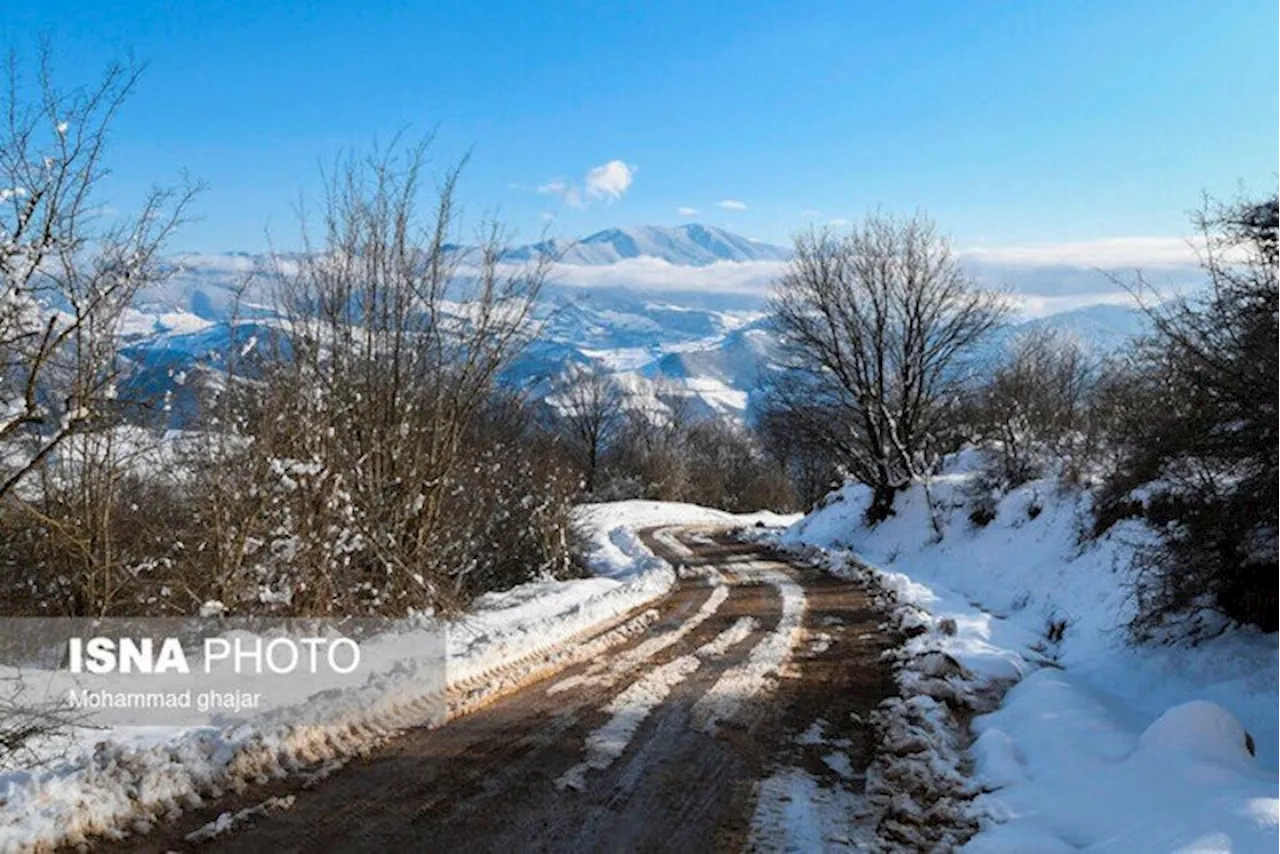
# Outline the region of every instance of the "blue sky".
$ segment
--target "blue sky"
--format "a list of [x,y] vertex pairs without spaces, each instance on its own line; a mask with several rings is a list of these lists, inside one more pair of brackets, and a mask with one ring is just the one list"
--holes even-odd
[[1018,246],[1119,237],[1182,235],[1199,194],[1275,187],[1278,143],[1277,11],[1275,2],[1136,0],[1129,2],[764,2],[607,4],[599,2],[306,3],[298,2],[42,2],[7,9],[0,40],[23,49],[48,34],[67,82],[90,81],[108,60],[131,52],[150,67],[114,131],[109,192],[120,207],[152,183],[171,183],[183,169],[209,185],[179,243],[190,250],[262,249],[265,229],[285,242],[295,232],[294,202],[314,192],[320,165],[343,149],[438,127],[436,155],[442,165],[472,151],[460,192],[469,214],[497,213],[523,237],[536,237],[549,220],[553,233],[573,237],[610,225],[705,221],[781,242],[805,222],[854,217],[878,206],[893,210],[926,209],[962,246]]

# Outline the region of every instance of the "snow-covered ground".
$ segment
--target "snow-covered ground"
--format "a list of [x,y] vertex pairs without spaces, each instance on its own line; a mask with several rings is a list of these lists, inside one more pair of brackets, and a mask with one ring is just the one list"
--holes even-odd
[[[1061,491],[1053,481],[1032,482],[1001,498],[995,520],[982,529],[970,523],[964,497],[978,460],[971,451],[954,458],[933,488],[945,522],[945,536],[934,543],[922,488],[899,495],[895,516],[870,530],[860,522],[870,496],[862,486],[847,486],[781,536],[784,545],[822,548],[827,564],[852,573],[869,572],[897,596],[900,622],[925,631],[909,640],[900,677],[906,700],[890,710],[889,741],[898,740],[900,767],[881,768],[881,776],[922,786],[951,785],[958,797],[949,804],[979,828],[967,848],[988,852],[1133,851],[1276,851],[1278,839],[1277,712],[1277,637],[1235,629],[1196,646],[1134,647],[1123,630],[1130,613],[1125,567],[1133,546],[1151,534],[1128,522],[1098,542],[1081,541],[1088,495]],[[965,748],[944,725],[943,701],[956,700],[982,713],[972,721],[972,780],[968,778]],[[996,709],[994,697],[1011,685]]]
[[[479,598],[468,613],[444,626],[447,642],[446,681],[438,674],[438,657],[425,663],[414,656],[415,641],[439,643],[441,624],[423,617],[404,621],[377,642],[406,654],[381,656],[379,670],[365,684],[341,687],[317,685],[317,696],[295,698],[299,706],[326,706],[325,726],[270,725],[217,726],[215,718],[198,726],[88,728],[72,734],[67,756],[40,769],[0,769],[0,852],[81,840],[91,835],[141,829],[222,792],[285,774],[323,776],[405,726],[429,724],[473,709],[510,690],[565,666],[589,659],[646,627],[657,614],[651,610],[627,616],[665,594],[675,582],[676,570],[646,550],[636,532],[647,527],[682,524],[780,522],[775,516],[737,516],[690,505],[634,501],[581,507],[578,518],[588,543],[587,557],[595,578],[539,581]],[[448,710],[439,695],[442,681],[448,682]]]

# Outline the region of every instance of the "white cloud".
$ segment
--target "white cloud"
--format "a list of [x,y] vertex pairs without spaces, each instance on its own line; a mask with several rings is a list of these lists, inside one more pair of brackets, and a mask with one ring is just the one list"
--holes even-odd
[[699,213],[698,209],[688,206],[678,207],[677,214],[683,217],[690,217],[695,216]]
[[538,193],[558,196],[567,204],[576,208],[584,207],[579,190],[562,178],[556,178],[539,185],[536,189]]
[[743,201],[732,199],[728,199],[717,202],[717,206],[725,210],[742,211],[747,209],[747,205]]
[[599,198],[611,201],[621,198],[633,182],[637,167],[616,159],[589,170],[585,178],[586,196],[592,199]]
[[616,159],[589,169],[581,186],[562,177],[553,178],[537,186],[536,193],[560,197],[564,203],[574,208],[584,208],[593,200],[614,201],[622,197],[632,184],[638,167]]
[[[1035,246],[957,248],[957,255],[968,272],[983,286],[1009,290],[1018,314],[1028,318],[1096,304],[1132,304],[1132,298],[1107,272],[1126,278],[1137,268],[1148,270],[1148,280],[1166,295],[1188,292],[1203,285],[1204,273],[1196,266],[1194,250],[1179,238],[1117,238],[1094,241]],[[650,292],[689,291],[765,295],[786,269],[786,261],[720,262],[702,266],[676,266],[656,258],[642,257],[605,265],[554,264],[551,279],[566,285],[585,287],[627,287]]]
[[959,248],[956,254],[969,272],[985,285],[1011,288],[1022,303],[1021,310],[1031,316],[1100,302],[1127,303],[1132,299],[1126,291],[1127,284],[1135,282],[1135,272],[1142,269],[1145,282],[1164,297],[1193,292],[1204,285],[1205,275],[1198,265],[1195,245],[1181,238],[1147,237],[1119,237],[1098,240],[1024,246]]
[[799,212],[802,218],[813,220],[822,217],[822,211],[814,209],[805,209]]
[[1044,296],[1033,294],[1016,293],[1012,295],[1012,307],[1016,316],[1025,319],[1036,318],[1096,305],[1106,305],[1135,306],[1136,302],[1130,294],[1124,291],[1110,291],[1084,294],[1057,296]]
[[765,295],[785,269],[785,262],[770,261],[736,262],[723,261],[701,266],[676,266],[657,258],[641,257],[606,265],[585,265],[555,264],[551,272],[551,280],[560,284],[583,287],[603,287],[622,286],[639,290],[660,292],[687,291]]

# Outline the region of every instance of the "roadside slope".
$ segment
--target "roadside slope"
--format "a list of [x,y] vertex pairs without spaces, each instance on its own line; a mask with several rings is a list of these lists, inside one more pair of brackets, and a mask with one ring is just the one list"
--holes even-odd
[[[898,708],[903,745],[924,733],[933,744],[927,772],[953,788],[955,818],[977,832],[967,846],[976,851],[1162,851],[1173,850],[1274,851],[1277,844],[1277,638],[1232,628],[1196,646],[1131,646],[1123,632],[1129,609],[1124,570],[1135,543],[1150,535],[1135,525],[1116,529],[1107,539],[1082,545],[1079,534],[1087,512],[1087,493],[1064,491],[1052,480],[1030,482],[999,499],[994,520],[982,528],[969,521],[967,502],[976,459],[962,454],[932,484],[946,534],[935,542],[922,488],[900,494],[894,517],[869,530],[860,521],[869,497],[860,486],[846,486],[780,538],[790,548],[820,548],[822,558],[838,572],[871,573],[896,596],[905,629],[920,633],[906,644],[899,676],[906,703]],[[962,733],[938,725],[948,706],[962,711],[953,720],[973,723]],[[904,763],[892,771],[902,781],[927,770]]]

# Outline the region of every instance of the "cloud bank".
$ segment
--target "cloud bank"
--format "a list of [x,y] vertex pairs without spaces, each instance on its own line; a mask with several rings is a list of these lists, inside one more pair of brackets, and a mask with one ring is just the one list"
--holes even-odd
[[1025,247],[975,247],[961,250],[960,254],[967,259],[980,263],[990,263],[1017,266],[1078,266],[1110,268],[1177,268],[1197,264],[1196,245],[1184,239],[1164,237],[1119,237],[1088,241],[1072,242]]
[[[1195,249],[1182,239],[1138,237],[1026,247],[975,247],[956,250],[962,266],[984,287],[1009,290],[1020,315],[1031,317],[1097,304],[1132,304],[1132,298],[1120,283],[1131,279],[1141,269],[1148,281],[1166,294],[1177,294],[1199,286],[1205,280],[1196,263]],[[765,297],[786,269],[786,261],[722,262],[697,267],[672,265],[660,259],[643,257],[605,265],[556,264],[551,272],[553,281],[573,287],[623,287],[652,292],[693,292]]]

